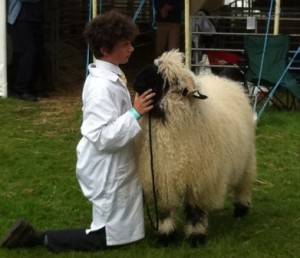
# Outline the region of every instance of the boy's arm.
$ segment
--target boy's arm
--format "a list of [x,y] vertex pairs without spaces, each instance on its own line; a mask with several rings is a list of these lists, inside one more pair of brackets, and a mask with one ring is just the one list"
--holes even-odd
[[85,118],[82,125],[81,130],[82,135],[88,138],[95,146],[98,150],[103,151],[114,151],[126,145],[130,141],[138,134],[141,129],[137,121],[131,113],[131,111],[129,110],[121,116],[118,116],[116,108],[110,97],[102,92],[100,97],[91,99],[88,103],[85,108]]

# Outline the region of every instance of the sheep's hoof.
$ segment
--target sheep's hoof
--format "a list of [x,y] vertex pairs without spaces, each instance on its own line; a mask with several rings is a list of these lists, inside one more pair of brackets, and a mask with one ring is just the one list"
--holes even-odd
[[249,206],[244,205],[240,203],[235,203],[234,206],[234,214],[233,214],[235,218],[241,218],[248,214],[249,210]]
[[158,237],[158,243],[160,246],[167,247],[171,245],[176,243],[178,239],[176,231],[173,232],[169,234],[159,234]]
[[192,248],[193,247],[197,247],[197,246],[206,244],[207,240],[207,235],[205,234],[193,234],[189,236],[187,240],[188,240],[188,241]]

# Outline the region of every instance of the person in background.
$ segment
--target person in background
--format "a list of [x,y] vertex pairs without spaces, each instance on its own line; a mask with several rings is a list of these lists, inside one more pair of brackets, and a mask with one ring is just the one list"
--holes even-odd
[[181,16],[183,5],[182,0],[158,0],[156,8],[157,12],[156,17],[157,26],[156,41],[156,56],[160,56],[163,52],[168,50],[180,48],[180,26],[182,17]]
[[8,23],[12,38],[13,50],[14,79],[9,88],[9,95],[19,98],[26,101],[38,101],[37,94],[35,87],[39,74],[40,76],[41,71],[43,43],[43,0],[8,0]]
[[77,146],[77,158],[76,173],[79,184],[84,195],[92,203],[92,223],[88,229],[49,230],[42,232],[38,232],[27,222],[23,220],[18,220],[0,243],[1,247],[9,248],[28,247],[39,245],[43,245],[53,252],[60,252],[69,250],[84,251],[94,251],[136,242],[144,237],[144,223],[142,189],[135,170],[134,144],[133,140],[141,129],[138,119],[153,108],[152,99],[155,94],[148,90],[141,95],[136,95],[132,106],[129,92],[126,86],[126,81],[119,65],[127,63],[134,49],[131,44],[137,33],[137,28],[130,18],[115,11],[111,11],[101,16],[97,16],[93,21],[88,24],[85,30],[85,35],[87,42],[91,48],[96,59],[94,63],[89,65],[89,74],[86,79],[82,93],[83,109],[83,121],[81,127],[82,138]]

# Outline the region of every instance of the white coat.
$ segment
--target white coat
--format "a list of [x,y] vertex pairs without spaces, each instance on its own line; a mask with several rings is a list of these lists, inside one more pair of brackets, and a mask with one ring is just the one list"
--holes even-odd
[[119,67],[107,62],[96,60],[95,64],[90,64],[89,69],[90,73],[86,80],[83,90],[82,98],[83,102],[83,120],[81,128],[82,137],[77,146],[77,159],[76,172],[79,183],[83,193],[93,205],[93,220],[90,227],[86,232],[94,231],[103,227],[106,229],[106,239],[107,245],[117,245],[129,243],[142,239],[144,236],[144,224],[142,194],[142,189],[135,170],[134,147],[133,139],[139,133],[141,129],[137,121],[128,110],[132,107],[128,89],[122,84],[118,76],[122,73]]

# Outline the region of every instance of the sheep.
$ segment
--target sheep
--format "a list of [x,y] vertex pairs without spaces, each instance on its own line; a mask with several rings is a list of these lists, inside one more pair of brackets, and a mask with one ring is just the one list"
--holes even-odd
[[[194,245],[205,243],[208,235],[208,212],[222,208],[227,194],[232,196],[234,207],[234,216],[240,218],[247,214],[251,203],[251,188],[256,175],[255,130],[252,111],[248,99],[240,85],[231,80],[213,75],[197,76],[185,67],[183,61],[184,55],[177,50],[172,50],[164,53],[151,64],[145,67],[136,77],[134,84],[135,91],[140,94],[150,88],[156,93],[151,114],[152,127],[153,163],[159,214],[158,234],[165,244],[176,235],[177,230],[176,225],[178,214],[185,213],[185,232],[187,240]],[[141,121],[142,132],[136,140],[137,171],[144,190],[145,197],[147,201],[153,200],[152,183],[150,168],[148,114]]]

